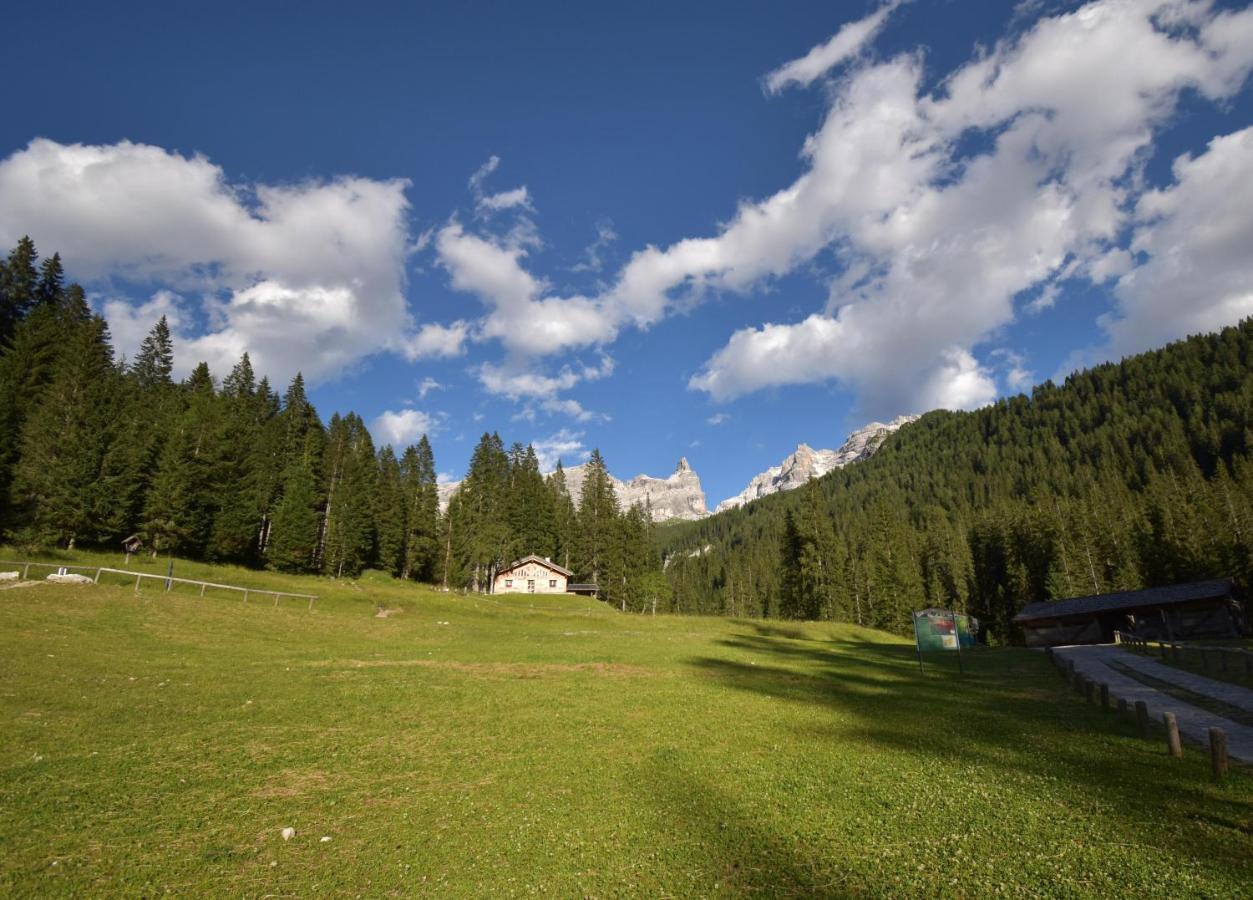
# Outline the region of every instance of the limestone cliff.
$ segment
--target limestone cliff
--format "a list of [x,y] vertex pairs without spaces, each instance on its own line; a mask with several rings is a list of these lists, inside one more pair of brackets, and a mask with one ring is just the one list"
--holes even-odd
[[873,422],[853,432],[841,447],[835,450],[821,449],[816,450],[803,443],[779,465],[770,468],[754,477],[745,489],[738,494],[719,503],[716,512],[732,509],[767,495],[796,488],[835,469],[867,458],[877,451],[887,437],[902,426],[915,421],[918,416],[899,416],[890,423]]

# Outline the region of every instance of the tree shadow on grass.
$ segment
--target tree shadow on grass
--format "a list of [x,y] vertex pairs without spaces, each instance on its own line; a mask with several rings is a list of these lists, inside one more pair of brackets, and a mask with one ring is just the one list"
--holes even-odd
[[762,822],[760,812],[735,799],[727,792],[691,773],[663,753],[651,769],[649,798],[662,811],[670,827],[687,842],[698,845],[690,851],[692,859],[704,859],[704,885],[691,880],[681,885],[657,885],[666,896],[740,894],[774,897],[841,897],[886,894],[887,885],[868,883],[864,876],[833,871],[827,859],[806,850],[806,845],[777,833]]
[[787,629],[753,625],[752,631],[719,642],[737,658],[699,657],[687,662],[728,687],[794,703],[817,705],[839,714],[829,725],[808,723],[796,726],[803,736],[934,758],[940,764],[1013,772],[1050,782],[1066,781],[1078,789],[1073,795],[1095,801],[1118,817],[1120,826],[1160,852],[1196,862],[1189,850],[1176,848],[1167,829],[1149,824],[1167,797],[1179,821],[1203,822],[1231,831],[1236,840],[1217,844],[1206,862],[1220,872],[1247,867],[1251,831],[1249,772],[1234,772],[1224,789],[1216,789],[1207,779],[1198,753],[1189,766],[1167,757],[1164,741],[1143,742],[1135,738],[1132,724],[1070,693],[1043,655],[1016,649],[982,649],[964,656],[965,675],[958,675],[955,658],[928,659],[928,673],[919,673],[913,646],[857,639],[821,641],[794,637]]

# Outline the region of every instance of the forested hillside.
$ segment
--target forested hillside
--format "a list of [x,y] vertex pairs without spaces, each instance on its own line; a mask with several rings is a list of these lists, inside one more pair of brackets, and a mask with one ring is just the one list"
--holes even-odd
[[119,548],[122,539],[136,533],[147,551],[343,577],[373,566],[400,577],[485,591],[496,567],[530,552],[560,560],[584,580],[601,584],[603,598],[623,608],[643,609],[665,594],[648,518],[640,509],[621,510],[600,454],[594,452],[580,498],[570,498],[560,469],[545,479],[532,448],[516,444],[507,450],[498,434],[482,435],[466,479],[443,516],[438,509],[435,460],[425,435],[414,446],[376,448],[361,416],[335,414],[324,426],[298,373],[280,397],[264,376],[258,381],[247,353],[219,383],[203,362],[181,384],[173,380],[174,347],[166,319],[157,323],[132,361],[116,360],[105,321],[93,314],[81,286],[66,285],[59,255],[40,261],[32,241],[24,238],[0,266],[0,538],[32,546]]
[[1071,376],[1060,386],[1049,383],[972,413],[934,412],[895,433],[875,456],[786,494],[774,495],[699,523],[666,528],[660,539],[677,606],[681,611],[850,621],[905,633],[910,627],[909,610],[935,605],[968,610],[980,618],[994,641],[1014,638],[1010,620],[1023,605],[1037,601],[1231,574],[1248,587],[1253,560],[1253,319],[1240,325]]

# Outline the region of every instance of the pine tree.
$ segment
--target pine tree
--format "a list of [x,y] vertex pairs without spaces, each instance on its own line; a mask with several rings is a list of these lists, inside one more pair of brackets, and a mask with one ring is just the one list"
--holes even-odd
[[167,320],[164,314],[153,327],[143,341],[130,370],[139,390],[145,392],[162,391],[172,386],[173,352],[173,344]]
[[142,529],[153,552],[173,552],[199,556],[205,555],[222,495],[220,486],[224,481],[223,459],[231,449],[223,440],[220,403],[207,364],[201,362],[181,387],[186,407],[177,418],[163,447],[144,509]]
[[281,480],[281,498],[274,512],[271,535],[267,549],[267,559],[273,567],[283,571],[300,573],[313,571],[319,535],[319,495],[311,461],[303,456],[297,456],[288,466]]
[[328,479],[322,493],[325,498],[322,532],[314,562],[326,573],[338,577],[357,574],[369,562],[374,542],[372,512],[375,505],[376,471],[375,453],[369,433],[360,417],[352,413],[344,417],[334,416],[331,421],[325,460]]
[[553,514],[553,557],[565,568],[570,569],[574,558],[577,554],[577,516],[574,504],[569,492],[563,465],[559,460],[556,469],[547,480]]
[[112,434],[112,407],[115,373],[107,327],[99,317],[78,328],[69,338],[66,351],[56,360],[49,385],[22,428],[21,455],[15,468],[12,492],[15,509],[27,540],[59,544],[72,548],[80,541],[101,541],[110,536],[107,506],[109,483],[101,477]]
[[227,377],[223,380],[221,393],[223,442],[232,452],[223,453],[219,470],[221,478],[220,497],[208,550],[209,557],[247,563],[257,562],[261,550],[260,541],[269,494],[269,479],[263,470],[269,463],[265,431],[274,413],[267,396],[259,393],[249,356],[246,351]]
[[38,283],[35,288],[35,303],[55,305],[61,302],[65,288],[63,267],[59,253],[55,253],[50,257],[45,259],[40,266]]
[[405,519],[406,529],[401,577],[433,582],[442,577],[440,532],[441,528],[438,504],[437,479],[433,452],[427,436],[423,435],[417,445],[406,448],[401,461],[401,481],[406,514]]
[[38,255],[33,242],[28,236],[22,238],[9,255],[0,272],[0,339],[0,349],[8,344],[18,325],[34,307],[38,298],[38,276],[36,266]]
[[578,547],[575,570],[592,583],[601,584],[601,579],[605,579],[605,597],[612,597],[615,589],[614,578],[620,567],[618,559],[618,505],[615,492],[599,449],[593,451],[587,464],[577,513]]
[[398,576],[403,570],[405,561],[405,541],[407,530],[406,507],[400,467],[391,445],[385,445],[378,455],[378,480],[373,518],[377,535],[377,567]]

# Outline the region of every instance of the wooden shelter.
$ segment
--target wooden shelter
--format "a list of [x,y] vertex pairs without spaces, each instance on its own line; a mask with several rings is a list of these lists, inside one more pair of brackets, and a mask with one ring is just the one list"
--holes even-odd
[[1247,619],[1234,582],[1228,579],[1175,585],[1029,604],[1012,621],[1022,629],[1027,646],[1036,647],[1113,642],[1113,631],[1131,632],[1146,638],[1172,640],[1238,637],[1247,631]]
[[492,587],[492,593],[567,593],[568,580],[573,577],[573,572],[553,562],[549,559],[532,554],[510,563],[496,574]]

